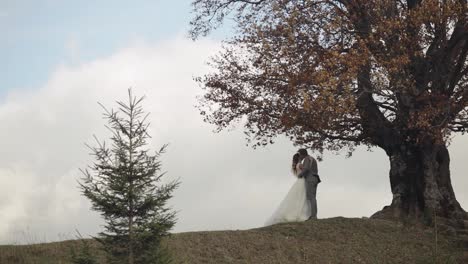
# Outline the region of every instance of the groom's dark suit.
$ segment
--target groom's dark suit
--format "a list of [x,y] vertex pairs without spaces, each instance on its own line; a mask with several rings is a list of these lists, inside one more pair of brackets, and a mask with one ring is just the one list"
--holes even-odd
[[316,196],[317,186],[319,182],[318,171],[317,161],[311,156],[307,155],[302,162],[303,167],[302,172],[297,176],[301,178],[305,178],[306,186],[306,191],[307,199],[310,203],[311,209],[311,219],[317,219],[317,203]]

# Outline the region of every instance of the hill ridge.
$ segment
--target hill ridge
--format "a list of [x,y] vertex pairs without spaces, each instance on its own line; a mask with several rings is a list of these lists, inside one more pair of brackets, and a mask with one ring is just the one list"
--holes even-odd
[[[244,230],[207,231],[175,233],[163,242],[173,254],[177,263],[323,263],[468,263],[468,248],[462,234],[449,234],[445,232],[437,233],[437,244],[435,229],[405,225],[400,223],[380,219],[335,217],[331,218],[295,223],[286,223]],[[65,241],[67,242],[25,246],[0,246],[0,263],[67,263],[67,248],[79,245],[78,241]]]

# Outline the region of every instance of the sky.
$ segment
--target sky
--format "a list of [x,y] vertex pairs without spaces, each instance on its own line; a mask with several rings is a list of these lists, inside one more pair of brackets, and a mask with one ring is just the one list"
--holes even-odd
[[[132,88],[136,96],[145,96],[144,107],[150,114],[151,149],[157,149],[165,143],[170,144],[162,159],[167,181],[179,179],[181,183],[169,205],[178,213],[178,221],[173,232],[183,232],[209,230],[234,230],[261,227],[281,201],[295,180],[289,171],[291,156],[298,150],[289,140],[280,137],[275,144],[257,150],[247,146],[241,127],[215,134],[213,125],[204,123],[195,106],[202,91],[192,79],[210,71],[205,62],[220,49],[220,40],[228,35],[229,27],[219,30],[210,36],[194,42],[187,37],[191,15],[190,0],[129,1],[0,0],[0,79],[0,226],[0,244],[33,243],[54,241],[73,238],[77,231],[86,236],[93,235],[102,230],[103,223],[99,214],[91,210],[89,201],[80,194],[77,181],[82,176],[79,169],[84,168],[93,161],[84,143],[93,144],[93,134],[104,141],[109,137],[98,101],[109,108],[115,107],[115,101],[126,100],[127,88]],[[322,180],[318,190],[318,217],[368,217],[392,201],[388,177],[389,164],[386,155],[379,149],[368,150],[359,148],[350,159],[326,152],[324,161],[318,164]],[[450,145],[452,180],[457,198],[464,208],[468,209],[468,184],[466,159],[468,140],[467,136],[457,136]]]

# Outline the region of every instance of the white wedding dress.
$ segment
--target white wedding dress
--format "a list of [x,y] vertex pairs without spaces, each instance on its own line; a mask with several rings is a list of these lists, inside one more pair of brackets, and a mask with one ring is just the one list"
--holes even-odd
[[[298,222],[307,220],[311,215],[311,207],[309,202],[306,198],[306,186],[304,178],[297,178],[296,182],[292,186],[286,196],[282,201],[277,209],[264,225],[267,226],[279,223],[288,222]],[[301,170],[300,164],[298,164],[294,173],[296,178]]]

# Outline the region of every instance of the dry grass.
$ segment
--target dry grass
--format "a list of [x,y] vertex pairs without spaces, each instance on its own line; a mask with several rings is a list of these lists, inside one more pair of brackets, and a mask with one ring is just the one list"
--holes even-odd
[[[242,231],[222,231],[185,233],[175,234],[165,242],[174,256],[177,263],[279,263],[411,263],[465,263],[461,259],[465,253],[463,249],[454,244],[454,237],[438,235],[437,254],[435,256],[435,235],[432,229],[425,229],[417,227],[406,227],[398,223],[383,220],[369,219],[333,218],[299,223],[280,224],[274,226]],[[30,264],[43,263],[68,263],[69,248],[78,246],[77,241],[64,241],[66,242],[23,246],[0,246],[0,263],[26,263]]]
[[177,253],[177,258],[184,263],[434,263],[437,256],[437,263],[457,263],[463,251],[455,247],[450,238],[438,235],[438,255],[434,256],[435,242],[435,236],[432,230],[426,230],[419,228],[405,227],[397,223],[383,220],[336,218],[300,223],[275,225],[271,227],[242,231],[203,232],[179,234],[168,241],[169,247]]

